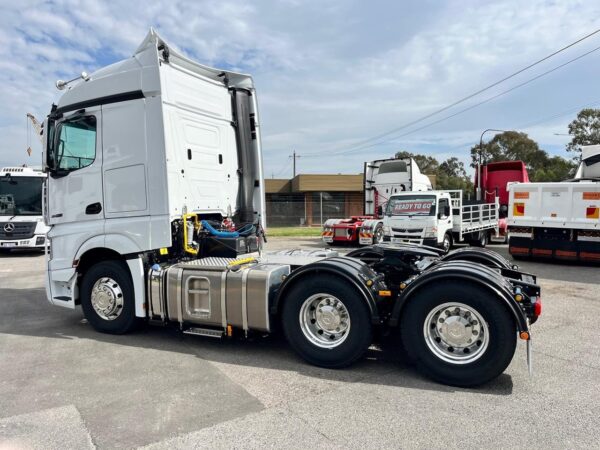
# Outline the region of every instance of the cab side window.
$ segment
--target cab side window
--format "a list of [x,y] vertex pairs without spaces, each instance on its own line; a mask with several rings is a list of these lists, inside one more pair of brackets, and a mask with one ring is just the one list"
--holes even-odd
[[444,219],[448,218],[448,216],[446,212],[449,206],[449,203],[447,199],[440,199],[438,203],[438,216],[439,218]]
[[64,122],[59,125],[58,133],[59,133],[56,143],[56,156],[57,168],[71,171],[83,168],[90,165],[94,162],[96,155],[96,118],[93,116],[85,116],[76,119]]

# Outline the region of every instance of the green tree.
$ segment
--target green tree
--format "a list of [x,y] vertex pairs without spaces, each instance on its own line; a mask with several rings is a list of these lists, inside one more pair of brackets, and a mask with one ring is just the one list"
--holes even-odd
[[531,181],[561,181],[572,177],[577,165],[559,156],[550,157],[546,151],[540,148],[538,144],[525,133],[512,131],[496,134],[489,142],[482,145],[481,150],[478,144],[471,148],[472,167],[476,167],[479,160],[480,150],[482,163],[522,160],[525,164]]
[[581,153],[581,146],[586,145],[591,145],[600,144],[600,109],[587,108],[580,111],[577,116],[568,126],[569,133],[572,137],[571,142],[566,147],[567,151],[575,153],[574,159],[579,161]]
[[414,154],[406,151],[398,151],[395,156],[397,158],[413,158],[419,167],[421,173],[428,174],[433,174],[437,173],[439,167],[439,163],[434,157],[425,155],[418,154]]
[[435,176],[436,189],[447,190],[461,189],[466,193],[470,193],[473,189],[473,184],[468,176],[463,162],[459,161],[457,157],[452,157],[441,163],[434,157],[425,155],[415,154],[405,151],[396,152],[396,158],[413,158],[419,167],[421,173]]

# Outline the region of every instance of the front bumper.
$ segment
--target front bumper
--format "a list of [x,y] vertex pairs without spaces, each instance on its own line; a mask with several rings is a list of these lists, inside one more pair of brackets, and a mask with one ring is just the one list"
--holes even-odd
[[47,244],[47,240],[45,235],[35,235],[31,238],[27,239],[6,239],[0,240],[0,249],[4,250],[7,249],[37,249],[44,250]]

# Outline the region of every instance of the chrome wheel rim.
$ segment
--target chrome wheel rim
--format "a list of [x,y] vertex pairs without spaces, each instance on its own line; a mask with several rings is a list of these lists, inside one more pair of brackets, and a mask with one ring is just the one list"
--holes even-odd
[[302,305],[299,315],[300,327],[304,335],[310,342],[318,347],[331,349],[339,346],[345,341],[349,333],[351,324],[350,316],[346,307],[341,300],[334,296],[324,293],[318,293],[307,298]]
[[119,317],[123,309],[123,293],[118,283],[111,278],[107,277],[102,277],[96,281],[92,288],[91,295],[91,303],[94,310],[98,316],[105,320],[111,321]]
[[430,311],[425,320],[423,330],[426,344],[435,356],[444,361],[453,364],[468,364],[477,360],[486,352],[489,342],[489,327],[477,310],[470,306],[455,302],[450,302],[439,305]]

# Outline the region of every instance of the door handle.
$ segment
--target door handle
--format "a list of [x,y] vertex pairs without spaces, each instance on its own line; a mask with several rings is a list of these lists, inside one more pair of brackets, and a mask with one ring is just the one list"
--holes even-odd
[[100,204],[99,202],[88,205],[85,210],[85,213],[89,215],[99,214],[102,210],[102,208],[101,203]]

